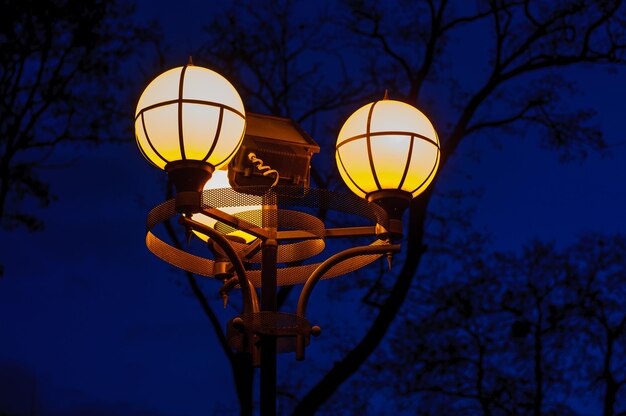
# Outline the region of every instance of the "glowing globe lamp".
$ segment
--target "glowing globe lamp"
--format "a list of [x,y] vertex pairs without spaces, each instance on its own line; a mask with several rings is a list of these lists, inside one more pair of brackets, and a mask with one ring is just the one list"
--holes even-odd
[[235,88],[222,76],[209,69],[190,64],[166,71],[153,80],[146,88],[139,99],[135,116],[135,133],[138,146],[145,158],[156,166],[167,171],[178,191],[200,191],[215,169],[227,164],[238,149],[243,138],[246,124],[243,103]]
[[[240,216],[249,222],[257,223],[261,223],[262,219],[262,197],[249,196],[249,198],[254,198],[258,200],[258,205],[243,206],[221,207],[220,211],[236,216]],[[204,190],[227,188],[231,188],[228,177],[228,173],[226,169],[214,171],[211,179],[204,185]],[[226,237],[233,241],[250,243],[257,239],[256,237],[241,230],[235,230],[227,234]],[[217,221],[210,217],[203,215],[194,215],[193,219],[205,225],[215,228]],[[204,241],[208,243],[209,237],[197,231],[193,231],[195,235]]]
[[433,180],[440,160],[440,143],[434,127],[425,115],[413,106],[399,101],[384,99],[363,106],[351,115],[344,124],[339,134],[336,144],[336,160],[340,174],[348,187],[356,194],[368,200],[378,203],[388,211],[391,219],[399,219],[412,198],[424,191]]

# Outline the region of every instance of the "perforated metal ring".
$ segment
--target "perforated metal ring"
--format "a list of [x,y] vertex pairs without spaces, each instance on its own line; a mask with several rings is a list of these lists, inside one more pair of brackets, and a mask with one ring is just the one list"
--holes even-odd
[[[174,199],[170,199],[152,209],[148,214],[146,226],[146,245],[153,254],[172,265],[199,275],[213,277],[214,260],[194,255],[173,247],[156,236],[152,231],[155,226],[178,215],[175,209]],[[388,224],[388,220],[382,208],[354,196],[325,190],[311,189],[303,196],[295,198],[293,189],[280,194],[281,187],[277,187],[274,202],[282,206],[302,206],[336,210],[366,217],[382,225]],[[292,210],[276,209],[271,214],[278,224],[282,223],[287,228],[294,226],[301,230],[305,226],[310,232],[324,234],[324,227],[322,222],[312,215]],[[226,206],[242,206],[251,205],[250,197],[230,189],[202,191],[203,206],[219,208]],[[320,263],[306,265],[281,267],[277,271],[277,285],[303,284]],[[322,279],[332,278],[359,269],[381,257],[377,254],[369,254],[355,257],[337,264],[325,273]],[[319,240],[323,245],[323,238],[278,245],[291,248],[286,248],[279,262],[289,263],[287,259],[308,256],[319,249],[319,242],[312,243]],[[251,270],[246,274],[255,287],[259,287],[261,282],[261,270]],[[246,244],[232,242],[232,246],[237,253],[242,253],[250,247]],[[386,241],[376,240],[370,245],[386,245]],[[222,201],[217,197],[225,195]],[[301,243],[307,243],[300,246],[294,246]]]

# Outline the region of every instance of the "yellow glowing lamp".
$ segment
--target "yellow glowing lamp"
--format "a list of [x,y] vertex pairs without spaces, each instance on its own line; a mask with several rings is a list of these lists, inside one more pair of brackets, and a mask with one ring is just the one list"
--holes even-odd
[[440,160],[440,144],[436,131],[426,116],[416,108],[406,103],[387,99],[385,94],[385,99],[365,105],[353,113],[344,124],[339,134],[336,145],[336,160],[339,171],[345,183],[355,194],[379,205],[384,208],[390,220],[383,228],[388,236],[393,239],[402,237],[402,214],[413,198],[424,191],[433,180]]
[[381,191],[401,191],[412,198],[424,191],[433,180],[440,160],[440,146],[437,134],[432,124],[424,114],[411,105],[394,100],[384,99],[363,106],[351,115],[344,124],[339,134],[336,145],[336,160],[341,176],[348,187],[357,195],[369,199]]
[[[238,149],[243,139],[246,124],[244,107],[241,98],[232,84],[219,74],[206,68],[195,66],[191,64],[168,70],[153,80],[146,88],[139,99],[135,116],[135,133],[138,147],[147,160],[158,167],[167,171],[173,179],[177,175],[185,178],[177,182],[194,182],[183,186],[184,190],[200,190],[213,171],[227,164]],[[195,172],[195,180],[189,179],[191,171],[202,171],[201,175]],[[172,176],[172,171],[183,170]]]
[[[244,213],[246,221],[260,224],[262,215],[262,196],[256,197],[251,194],[248,198],[258,199],[258,204],[246,206],[222,207],[220,211],[236,216]],[[210,179],[204,186],[204,190],[212,189],[231,188],[228,178],[228,173],[226,169],[215,171]],[[228,238],[241,242],[250,243],[256,239],[256,237],[243,231],[237,230],[227,234]],[[217,221],[214,219],[205,215],[194,215],[192,219],[210,227],[215,227]],[[209,240],[208,236],[197,231],[193,231],[196,236],[206,242]]]

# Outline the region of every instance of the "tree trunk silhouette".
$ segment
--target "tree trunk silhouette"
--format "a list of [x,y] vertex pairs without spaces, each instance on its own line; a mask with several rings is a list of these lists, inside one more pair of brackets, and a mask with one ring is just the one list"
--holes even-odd
[[[252,358],[250,354],[233,352],[229,346],[221,324],[215,313],[209,304],[204,294],[197,283],[192,273],[185,271],[186,279],[195,297],[200,304],[205,314],[209,319],[213,331],[218,337],[219,342],[223,352],[228,359],[230,364],[240,409],[240,416],[252,416],[253,412],[253,391],[254,369],[252,363]],[[183,250],[183,247],[171,223],[168,220],[164,225],[174,247]],[[171,186],[168,192],[171,193]]]
[[366,334],[361,340],[346,356],[327,372],[321,381],[303,397],[293,410],[293,415],[312,415],[332,396],[342,383],[350,377],[365,361],[376,348],[384,336],[408,293],[414,276],[425,249],[420,243],[422,240],[426,206],[423,199],[414,199],[410,210],[409,233],[407,248],[407,259],[388,297],[382,306],[376,318]]
[[538,298],[536,307],[538,316],[537,321],[534,326],[533,336],[534,336],[533,348],[534,352],[534,372],[535,392],[533,404],[533,414],[536,416],[541,416],[543,407],[543,396],[544,388],[543,383],[544,375],[543,377],[542,358],[543,351],[542,340],[542,329],[543,317],[540,300]]

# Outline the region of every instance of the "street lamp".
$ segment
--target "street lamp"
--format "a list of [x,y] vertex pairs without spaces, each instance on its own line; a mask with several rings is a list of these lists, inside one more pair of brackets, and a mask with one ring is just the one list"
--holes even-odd
[[434,178],[440,160],[440,149],[438,137],[434,128],[426,116],[417,109],[405,103],[387,99],[385,93],[385,99],[365,105],[353,113],[344,124],[338,136],[336,147],[336,160],[339,171],[346,185],[358,196],[377,203],[385,208],[390,217],[389,231],[396,236],[402,236],[401,216],[412,199],[424,191]]
[[153,80],[146,88],[139,99],[135,116],[135,132],[138,146],[145,158],[158,167],[167,171],[178,192],[193,191],[200,191],[215,169],[227,164],[240,146],[245,128],[245,112],[240,96],[232,85],[220,75],[206,68],[192,65],[187,65],[166,71]]
[[[320,335],[321,329],[310,324],[306,316],[308,301],[316,284],[321,280],[352,272],[384,256],[388,258],[400,251],[399,241],[402,236],[402,214],[413,197],[424,191],[434,178],[440,158],[440,146],[436,132],[426,116],[410,105],[385,98],[362,107],[349,117],[343,126],[336,143],[336,158],[340,174],[354,195],[310,187],[310,160],[320,147],[291,119],[245,112],[237,91],[226,79],[211,70],[190,64],[167,71],[149,84],[139,100],[135,118],[135,134],[140,151],[152,164],[166,171],[177,191],[175,197],[153,208],[148,214],[146,244],[152,253],[171,264],[193,273],[222,280],[221,294],[226,302],[232,289],[241,288],[244,312],[227,323],[228,344],[236,351],[250,354],[254,365],[261,367],[261,415],[275,414],[276,408],[276,353],[295,352],[297,360],[302,360],[311,335]],[[207,244],[207,255],[202,257],[172,246],[156,235],[155,226],[176,216],[189,237],[197,236]],[[327,228],[319,218],[306,212],[313,209],[334,210],[366,218],[371,225],[334,228]],[[295,313],[277,311],[276,286],[303,284]],[[353,247],[326,256],[325,260],[316,262],[314,257],[322,256],[329,238],[369,237],[373,240],[370,245]]]

